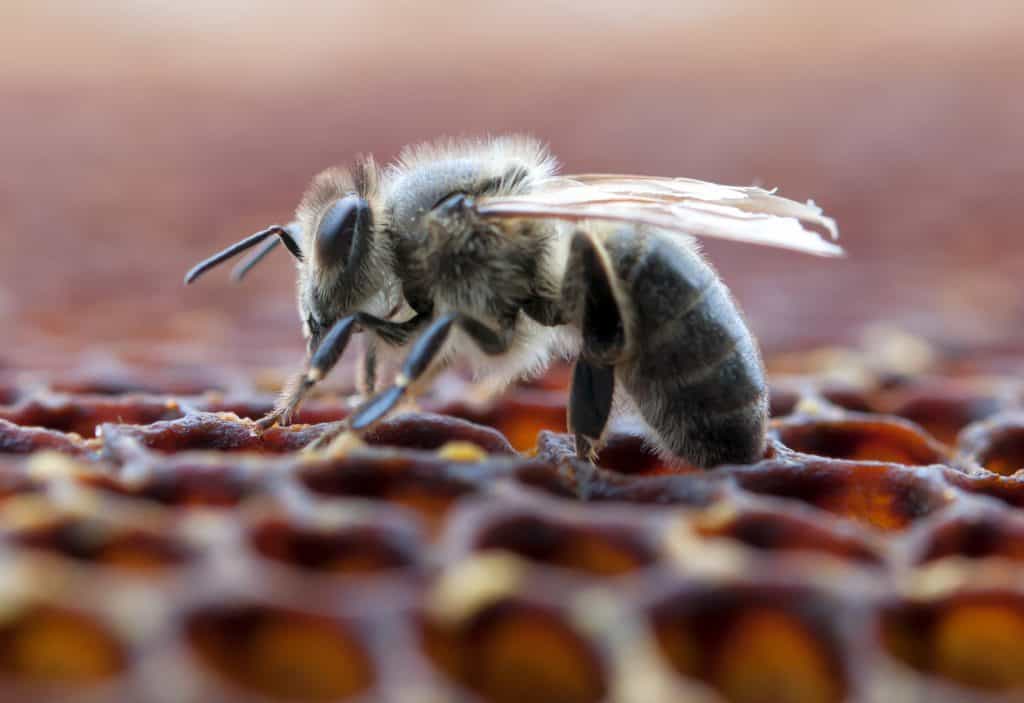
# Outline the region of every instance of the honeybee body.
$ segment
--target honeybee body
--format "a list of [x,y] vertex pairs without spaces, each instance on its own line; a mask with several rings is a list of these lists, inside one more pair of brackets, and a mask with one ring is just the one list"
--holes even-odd
[[[333,367],[354,332],[367,332],[364,387],[368,399],[344,423],[358,432],[379,420],[453,358],[467,359],[479,374],[503,383],[542,370],[555,354],[576,358],[567,419],[581,457],[591,457],[601,444],[614,406],[634,409],[651,429],[651,440],[664,454],[701,466],[756,461],[763,453],[768,409],[764,373],[756,343],[728,291],[685,232],[788,247],[825,256],[842,251],[805,227],[810,223],[834,234],[834,224],[812,205],[802,205],[754,188],[742,189],[689,180],[600,175],[558,177],[549,153],[533,139],[505,139],[429,144],[405,150],[394,165],[381,170],[368,158],[349,171],[332,169],[315,178],[290,225],[267,229],[196,266],[186,280],[274,234],[301,262],[297,297],[311,354],[305,371],[288,387],[277,410],[261,423],[286,422],[307,390]],[[376,389],[379,349],[391,349],[404,360],[390,385]],[[242,274],[277,242],[271,239],[242,270]]]

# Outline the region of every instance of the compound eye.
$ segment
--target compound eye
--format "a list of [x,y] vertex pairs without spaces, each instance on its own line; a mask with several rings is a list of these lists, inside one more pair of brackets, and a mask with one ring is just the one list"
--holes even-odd
[[328,210],[320,222],[316,237],[316,250],[321,265],[336,265],[345,266],[350,259],[357,232],[365,232],[371,223],[371,214],[369,205],[366,200],[355,195],[350,195],[336,201]]

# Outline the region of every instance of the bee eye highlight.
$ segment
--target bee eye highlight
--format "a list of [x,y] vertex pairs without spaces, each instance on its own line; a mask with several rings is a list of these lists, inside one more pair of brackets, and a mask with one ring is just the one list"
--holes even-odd
[[316,237],[316,247],[318,258],[322,265],[346,265],[350,258],[357,232],[366,230],[372,220],[369,205],[366,200],[355,195],[350,195],[335,202],[328,210],[321,220]]

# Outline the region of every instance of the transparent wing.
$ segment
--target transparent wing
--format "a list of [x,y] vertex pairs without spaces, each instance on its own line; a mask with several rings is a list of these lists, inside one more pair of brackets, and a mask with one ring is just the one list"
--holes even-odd
[[547,218],[571,221],[596,220],[631,222],[696,236],[733,240],[796,250],[822,256],[841,256],[844,250],[833,241],[839,238],[835,223],[811,202],[801,203],[781,197],[761,188],[726,186],[692,179],[604,174],[585,174],[549,178],[528,194],[477,199],[475,206],[477,213],[484,218]]

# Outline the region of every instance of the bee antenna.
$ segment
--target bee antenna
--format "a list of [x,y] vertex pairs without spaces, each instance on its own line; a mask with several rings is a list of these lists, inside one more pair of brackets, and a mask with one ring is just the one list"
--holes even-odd
[[289,229],[292,225],[286,227],[275,225],[249,236],[195,265],[185,276],[185,285],[190,284],[207,271],[217,266],[227,260],[256,245],[270,237],[276,235],[297,260],[302,260],[302,253],[295,239],[293,231]]
[[251,255],[237,265],[232,270],[231,277],[234,282],[240,282],[248,273],[255,266],[278,246],[283,241],[279,238],[270,238]]

